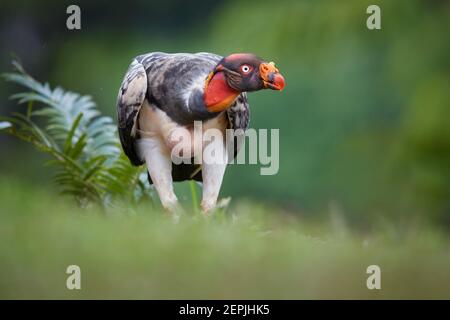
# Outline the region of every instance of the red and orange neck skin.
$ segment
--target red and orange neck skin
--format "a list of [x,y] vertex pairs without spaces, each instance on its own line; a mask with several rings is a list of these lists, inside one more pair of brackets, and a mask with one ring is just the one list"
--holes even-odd
[[230,87],[227,82],[223,71],[218,72],[211,72],[206,80],[205,84],[204,97],[204,101],[208,111],[213,112],[220,112],[227,109],[234,101],[240,93],[240,92]]

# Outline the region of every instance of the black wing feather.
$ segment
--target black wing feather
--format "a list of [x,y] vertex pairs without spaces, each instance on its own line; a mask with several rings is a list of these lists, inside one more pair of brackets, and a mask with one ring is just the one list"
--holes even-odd
[[128,157],[133,165],[137,166],[143,164],[144,162],[137,154],[135,146],[135,142],[138,137],[138,134],[136,128],[136,120],[140,109],[145,99],[147,90],[147,76],[143,65],[136,60],[134,60],[130,66],[125,76],[119,91],[117,105],[118,127],[119,135],[122,146],[125,153]]
[[233,157],[234,159],[237,155],[244,142],[245,136],[245,131],[248,129],[250,120],[250,113],[249,106],[246,93],[242,93],[236,100],[232,106],[227,110],[227,112],[229,123],[229,128],[235,130],[234,139],[234,152]]

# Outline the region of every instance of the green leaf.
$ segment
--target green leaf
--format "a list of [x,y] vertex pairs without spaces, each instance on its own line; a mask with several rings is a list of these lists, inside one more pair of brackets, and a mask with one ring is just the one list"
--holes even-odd
[[75,120],[72,125],[68,133],[64,146],[64,152],[68,153],[70,150],[72,146],[72,140],[75,134],[77,128],[84,114],[80,113]]
[[[101,115],[91,97],[68,91],[58,87],[52,89],[48,83],[41,83],[32,78],[18,62],[14,61],[16,72],[4,74],[3,78],[7,81],[19,84],[25,92],[16,93],[10,97],[20,104],[27,103],[27,108],[22,112],[15,112],[9,117],[0,117],[0,130],[16,137],[31,144],[38,150],[51,156],[51,160],[46,162],[46,166],[51,166],[54,173],[52,180],[64,194],[70,194],[81,204],[88,202],[96,202],[103,205],[110,203],[117,197],[135,199],[137,194],[143,194],[144,185],[139,179],[140,169],[133,167],[121,151],[116,126],[112,118]],[[32,117],[41,117],[40,122],[33,122]]]

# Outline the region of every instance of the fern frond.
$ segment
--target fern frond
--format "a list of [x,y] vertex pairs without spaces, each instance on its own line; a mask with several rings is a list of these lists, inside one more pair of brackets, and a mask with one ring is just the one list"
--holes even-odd
[[[13,135],[35,146],[39,151],[44,152],[51,156],[53,160],[46,162],[54,171],[53,181],[58,185],[61,193],[72,195],[82,204],[89,202],[110,203],[111,199],[126,198],[137,200],[147,193],[148,189],[140,179],[141,170],[131,165],[120,149],[116,127],[112,118],[101,114],[90,96],[85,96],[65,90],[59,87],[52,89],[48,83],[42,84],[30,76],[19,63],[14,61],[16,72],[2,75],[6,81],[15,83],[28,90],[10,96],[20,104],[28,103],[26,113],[12,112],[10,117],[0,117],[0,131]],[[33,120],[36,116],[43,119],[44,124],[40,125]]]

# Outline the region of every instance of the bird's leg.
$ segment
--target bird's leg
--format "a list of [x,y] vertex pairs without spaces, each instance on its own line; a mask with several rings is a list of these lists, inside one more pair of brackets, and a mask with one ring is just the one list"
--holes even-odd
[[215,135],[214,139],[207,144],[203,151],[202,167],[203,189],[201,207],[203,212],[206,213],[215,208],[227,164],[227,154],[222,134],[220,137]]
[[173,190],[172,171],[172,163],[169,151],[157,136],[150,138],[145,138],[138,140],[138,146],[141,155],[145,159],[149,174],[157,191],[163,207],[170,212],[173,212],[177,207],[177,198]]

